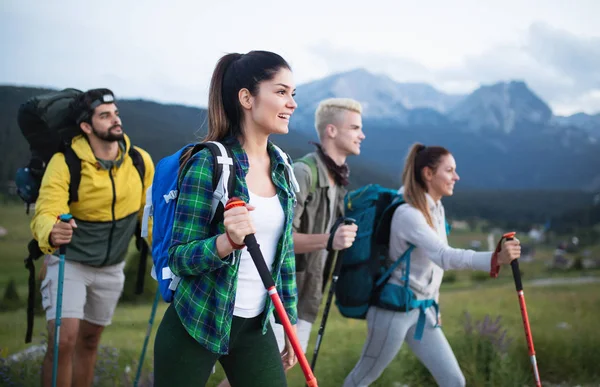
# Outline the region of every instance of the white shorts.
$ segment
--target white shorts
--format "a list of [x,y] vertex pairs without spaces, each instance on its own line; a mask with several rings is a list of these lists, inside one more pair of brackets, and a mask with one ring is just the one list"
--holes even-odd
[[[296,326],[297,333],[297,337],[302,348],[305,354],[306,354],[308,344],[310,337],[312,326],[313,324],[304,320],[298,319]],[[283,325],[276,323],[273,314],[271,317],[271,323],[280,351],[284,350],[285,344],[285,334],[284,330]]]
[[[125,262],[105,267],[94,267],[71,261],[66,260],[64,268],[63,293],[61,318],[73,318],[82,319],[97,325],[106,326],[110,324],[119,299],[123,290],[125,276],[123,271]],[[46,321],[55,320],[56,314],[58,273],[59,269],[59,258],[51,255],[46,255],[47,269],[46,275],[41,284],[42,305],[46,313]]]

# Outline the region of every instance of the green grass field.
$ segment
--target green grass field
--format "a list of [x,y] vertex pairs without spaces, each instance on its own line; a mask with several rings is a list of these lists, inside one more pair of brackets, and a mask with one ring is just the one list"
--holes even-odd
[[[461,366],[469,386],[516,386],[533,385],[517,297],[509,270],[503,269],[500,278],[495,280],[473,277],[471,272],[457,273],[453,282],[443,284],[441,300],[444,330]],[[536,278],[598,276],[598,271],[549,272],[544,263],[551,258],[552,248],[538,248],[534,262],[521,264],[524,275],[524,285],[530,321],[542,379],[547,382],[571,385],[596,385],[600,377],[600,334],[596,324],[600,313],[600,283],[547,286],[528,286],[528,281]],[[97,369],[100,380],[99,385],[116,386],[131,385],[126,381],[132,379],[143,343],[151,307],[150,303],[135,304],[120,303],[112,325],[106,330],[102,340],[103,347]],[[359,357],[366,334],[366,322],[341,318],[336,308],[332,307],[315,374],[322,386],[340,386]],[[0,290],[3,291],[12,278],[18,283],[17,290],[21,300],[25,300],[27,293],[27,272],[23,265],[30,233],[28,226],[29,219],[21,206],[2,206],[0,210],[0,225],[8,229],[8,235],[0,239]],[[434,381],[407,348],[403,347],[400,353],[374,386],[420,386],[435,385]],[[0,350],[4,357],[25,349],[30,345],[24,344],[25,326],[25,308],[0,313]],[[493,321],[501,315],[500,326],[496,335],[469,333],[465,330],[466,312],[474,322],[483,320],[487,316]],[[485,234],[456,231],[451,237],[451,246],[464,247],[473,239],[485,240]],[[44,338],[44,317],[36,316],[33,345],[41,343]],[[290,386],[304,386],[301,368],[297,365],[290,373],[288,378]],[[216,386],[223,377],[222,371],[217,365],[217,373],[211,377],[208,386]],[[153,329],[152,339],[166,306],[163,302],[159,307]],[[151,369],[153,341],[151,338],[145,364],[147,372]],[[308,358],[310,362],[318,328],[316,323],[311,339]],[[37,376],[24,380],[25,385],[37,385]],[[505,330],[506,338],[498,345],[498,337]],[[37,363],[27,366],[38,372]]]

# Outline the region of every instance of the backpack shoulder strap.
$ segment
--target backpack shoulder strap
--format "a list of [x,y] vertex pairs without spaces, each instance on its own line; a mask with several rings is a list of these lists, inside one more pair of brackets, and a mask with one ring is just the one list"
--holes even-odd
[[78,191],[81,180],[81,160],[76,154],[70,146],[65,146],[62,152],[64,154],[66,163],[70,174],[69,195],[69,199],[68,203],[76,202],[79,200],[78,195]]
[[309,195],[312,195],[316,190],[317,183],[318,179],[318,172],[317,168],[316,161],[309,153],[296,161],[297,162],[302,163],[308,166],[310,170],[311,176],[311,184],[309,192]]
[[211,224],[219,223],[222,219],[224,208],[230,196],[235,191],[235,166],[232,152],[230,148],[219,142],[215,141],[206,141],[208,142],[199,143],[193,146],[192,155],[207,147],[213,156],[213,163],[214,169],[212,178],[213,184],[213,196],[211,208]]
[[[136,224],[136,228],[134,234],[136,247],[140,254],[135,292],[138,295],[143,293],[146,265],[149,248],[148,244],[143,238],[142,233],[142,229],[148,225],[145,226],[138,221]],[[145,188],[145,165],[142,154],[132,145],[131,145],[128,153],[132,160],[132,162],[137,171],[141,181],[142,187],[142,192]],[[148,221],[143,219],[142,222],[146,222]],[[147,230],[146,235],[147,237]]]
[[409,283],[408,282],[408,278],[410,271],[410,255],[413,249],[414,249],[414,245],[409,245],[408,249],[385,271],[377,281],[375,286],[377,288],[386,283],[395,269],[403,262],[406,261],[407,265],[405,284]]
[[131,145],[128,153],[132,160],[134,166],[138,172],[139,175],[142,183],[142,187],[144,188],[145,166],[143,157],[139,151],[132,145]]
[[296,179],[292,166],[293,162],[291,157],[289,154],[273,143],[272,142],[273,147],[278,153],[281,158],[284,162],[288,180],[288,184],[292,187],[293,192],[291,193],[295,196],[296,192],[299,192],[299,185]]
[[405,203],[402,197],[396,197],[383,211],[379,220],[376,224],[374,232],[375,240],[377,244],[382,245],[388,245],[390,235],[392,218],[394,214],[396,209],[401,205]]

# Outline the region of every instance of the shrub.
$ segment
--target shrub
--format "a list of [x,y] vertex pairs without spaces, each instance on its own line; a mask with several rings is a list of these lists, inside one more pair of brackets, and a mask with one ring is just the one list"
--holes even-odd
[[3,297],[0,303],[0,311],[9,311],[18,309],[22,307],[24,303],[20,298],[17,291],[15,279],[11,278],[6,287],[4,293]]
[[474,282],[482,282],[487,281],[490,277],[489,273],[480,271],[473,271],[471,274],[471,280]]
[[456,272],[452,271],[448,271],[450,272],[445,272],[442,281],[442,283],[452,283],[456,282],[457,278],[457,276]]

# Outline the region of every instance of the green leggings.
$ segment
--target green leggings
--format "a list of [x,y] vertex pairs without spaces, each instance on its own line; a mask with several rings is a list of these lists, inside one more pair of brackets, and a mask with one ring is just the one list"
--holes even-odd
[[189,335],[181,322],[172,303],[166,311],[157,332],[154,349],[154,387],[166,387],[205,386],[211,374],[213,367],[217,360],[220,362],[232,387],[242,386],[247,387],[286,387],[287,383],[277,343],[269,323],[267,333],[263,336],[261,324],[262,315],[249,319],[233,316],[230,337],[230,349],[228,355],[219,355],[211,352],[201,345]]

